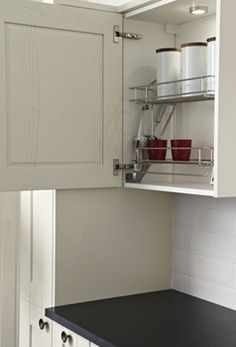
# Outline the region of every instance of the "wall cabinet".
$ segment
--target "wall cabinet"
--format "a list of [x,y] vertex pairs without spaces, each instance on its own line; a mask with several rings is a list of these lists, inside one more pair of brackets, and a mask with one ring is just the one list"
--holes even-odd
[[[148,84],[156,78],[155,48],[178,46],[182,43],[203,40],[212,35],[217,36],[217,59],[215,100],[178,105],[171,123],[163,136],[169,140],[173,138],[192,138],[194,147],[200,148],[207,147],[214,148],[213,168],[200,165],[168,165],[164,163],[152,165],[141,182],[123,180],[123,186],[130,188],[154,190],[224,197],[236,195],[236,185],[234,181],[236,161],[229,151],[235,147],[234,129],[235,125],[233,93],[235,76],[233,65],[236,53],[233,45],[234,1],[224,2],[220,0],[208,0],[204,2],[209,9],[206,15],[196,16],[189,14],[190,0],[133,1],[128,5],[118,7],[95,5],[78,0],[59,0],[56,5],[48,5],[27,1],[2,1],[0,21],[2,27],[1,34],[1,113],[0,189],[8,190],[113,187],[122,187],[122,174],[113,175],[113,160],[134,165],[136,158],[134,139],[138,133],[140,117],[149,118],[148,111],[143,111],[128,101],[133,97],[129,87]],[[114,25],[121,30],[143,34],[143,40],[119,40],[114,33]],[[122,98],[122,73],[124,77],[124,94]],[[122,133],[122,102],[124,112]],[[124,150],[122,156],[122,141]]]

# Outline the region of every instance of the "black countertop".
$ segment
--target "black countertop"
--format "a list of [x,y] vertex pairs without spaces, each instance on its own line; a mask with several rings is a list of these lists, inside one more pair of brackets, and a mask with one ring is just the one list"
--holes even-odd
[[129,296],[63,306],[46,309],[46,316],[51,319],[101,347],[236,347],[236,311],[231,310],[193,297],[173,290],[163,291]]

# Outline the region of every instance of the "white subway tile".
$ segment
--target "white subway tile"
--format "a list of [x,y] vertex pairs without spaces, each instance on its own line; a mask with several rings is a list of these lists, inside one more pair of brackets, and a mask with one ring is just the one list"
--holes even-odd
[[236,309],[236,199],[215,199],[195,196],[181,195],[175,195],[172,202],[173,210],[172,237],[172,275],[171,280],[173,288],[218,304],[234,309]]
[[217,256],[219,258],[227,260],[231,262],[236,262],[236,237],[231,237],[223,235],[220,235],[216,236],[216,245],[215,256]]
[[184,249],[185,239],[185,231],[184,231],[180,229],[176,228],[176,230],[172,230],[171,239],[172,248]]
[[[210,255],[214,256],[215,252],[215,242],[216,236],[212,234],[196,232],[191,232],[183,234],[185,235],[184,244],[184,249],[189,252],[195,252],[204,255]],[[179,240],[177,239],[175,244],[177,244]],[[176,237],[177,238],[177,234]]]
[[231,210],[236,211],[236,198],[221,198],[219,199],[215,199],[216,203],[216,207],[218,211],[223,210]]
[[179,205],[176,205],[173,211],[173,223],[174,223],[176,227],[181,228],[188,230],[198,230],[198,213],[197,209],[193,206],[189,205],[183,205],[177,204]]
[[199,226],[199,231],[204,232],[214,233],[218,234],[235,236],[236,238],[236,213],[235,213],[231,211],[221,211],[208,209],[204,209],[200,208],[198,212]]
[[207,257],[200,256],[193,254],[188,253],[178,250],[174,250],[172,253],[172,267],[174,272],[178,272],[196,277],[214,283],[222,285],[229,287],[233,287],[233,265],[230,263]]
[[234,264],[233,275],[233,286],[236,290],[236,264]]
[[172,279],[173,289],[175,289],[183,292],[214,303],[236,310],[236,289],[229,288],[198,279],[180,274],[172,273]]
[[211,208],[213,209],[217,207],[217,199],[215,199],[212,197],[205,197],[203,196],[191,195],[175,194],[173,197],[173,203],[182,205],[184,204],[197,206],[202,207]]

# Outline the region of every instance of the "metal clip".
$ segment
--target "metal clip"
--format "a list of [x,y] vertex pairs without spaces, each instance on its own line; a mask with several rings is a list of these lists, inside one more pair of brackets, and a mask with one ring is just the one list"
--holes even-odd
[[113,42],[115,43],[119,43],[119,38],[122,38],[135,40],[139,40],[143,38],[143,35],[141,34],[125,32],[121,32],[119,26],[115,25],[113,28]]
[[114,159],[113,162],[113,174],[114,176],[118,176],[120,171],[123,170],[130,170],[134,169],[134,164],[121,164],[119,160],[120,159]]

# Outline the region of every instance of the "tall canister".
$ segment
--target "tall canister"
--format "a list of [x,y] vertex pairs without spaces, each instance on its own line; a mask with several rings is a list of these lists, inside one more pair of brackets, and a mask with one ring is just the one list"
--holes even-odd
[[[181,57],[180,50],[176,48],[162,48],[156,50],[157,56],[157,82],[159,83],[180,80],[181,61]],[[180,83],[172,83],[168,84],[160,85],[157,88],[157,96],[162,97],[169,97],[180,93]]]
[[[207,72],[208,76],[215,76],[216,64],[216,37],[212,37],[207,39]],[[215,92],[215,77],[208,77],[207,85],[207,89],[209,94],[214,94]]]
[[[208,75],[207,74],[207,42],[193,42],[191,43],[185,43],[181,45],[181,73],[182,79],[196,78]],[[182,93],[189,95],[194,95],[198,94],[202,92],[207,88],[206,84],[206,80],[200,79],[196,79],[198,80],[194,80],[186,81],[182,82]]]

